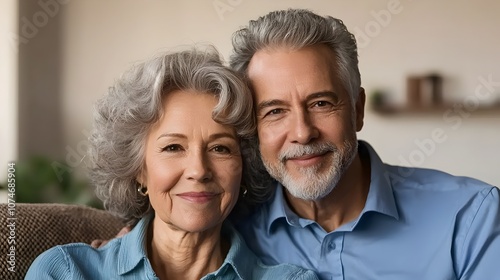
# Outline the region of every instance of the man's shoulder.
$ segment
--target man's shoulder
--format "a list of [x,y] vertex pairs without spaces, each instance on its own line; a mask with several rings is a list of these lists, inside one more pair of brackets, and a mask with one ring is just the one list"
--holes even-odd
[[386,164],[387,174],[383,174],[391,181],[393,188],[402,190],[431,191],[437,191],[441,192],[446,191],[454,191],[468,193],[476,193],[488,189],[494,188],[494,186],[480,180],[470,177],[453,175],[436,169],[432,169],[412,167],[395,166]]
[[393,194],[400,215],[419,215],[422,213],[429,213],[436,221],[445,219],[460,220],[472,219],[479,209],[485,200],[492,205],[500,203],[499,199],[487,199],[487,198],[498,194],[499,188],[474,178],[462,176],[457,176],[441,171],[433,169],[415,168],[410,168],[395,166],[388,166],[387,170],[393,174],[390,180]]

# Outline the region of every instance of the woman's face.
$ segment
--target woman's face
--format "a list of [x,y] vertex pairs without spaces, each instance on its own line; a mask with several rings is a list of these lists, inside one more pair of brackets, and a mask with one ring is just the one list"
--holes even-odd
[[212,111],[217,102],[217,98],[210,94],[193,91],[175,91],[168,94],[163,101],[164,114],[158,122],[150,130],[146,140],[145,167],[142,174],[138,179],[148,190],[150,201],[157,217],[169,225],[177,229],[189,232],[200,232],[221,224],[233,208],[238,198],[242,172],[242,162],[239,143],[235,130],[230,126],[218,124],[212,118]]

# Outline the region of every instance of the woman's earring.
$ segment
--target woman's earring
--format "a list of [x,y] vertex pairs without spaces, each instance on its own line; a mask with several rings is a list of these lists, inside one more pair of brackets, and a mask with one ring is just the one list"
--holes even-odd
[[147,187],[142,186],[142,183],[138,188],[137,190],[139,194],[145,197],[149,194],[148,193]]
[[246,188],[244,188],[243,195],[243,197],[245,197],[247,193],[248,192]]

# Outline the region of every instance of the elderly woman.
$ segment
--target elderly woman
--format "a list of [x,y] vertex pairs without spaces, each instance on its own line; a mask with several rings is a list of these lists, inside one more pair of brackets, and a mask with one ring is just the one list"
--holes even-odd
[[254,133],[254,121],[251,95],[245,83],[230,69],[222,65],[218,53],[210,48],[204,51],[194,50],[165,54],[136,66],[126,73],[97,105],[94,130],[90,143],[91,176],[97,188],[97,192],[107,209],[128,220],[140,220],[129,234],[111,241],[104,247],[96,249],[82,243],[58,246],[45,252],[36,259],[29,270],[26,279],[260,279],[317,279],[313,272],[291,265],[265,266],[253,255],[239,235],[225,219],[235,206],[240,195],[247,190],[240,188],[244,176],[240,142]]

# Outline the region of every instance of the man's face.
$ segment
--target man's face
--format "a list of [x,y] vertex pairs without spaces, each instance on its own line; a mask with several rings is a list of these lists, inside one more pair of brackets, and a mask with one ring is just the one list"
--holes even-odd
[[356,155],[357,151],[356,131],[360,130],[363,124],[363,100],[353,104],[347,91],[338,77],[335,56],[323,44],[296,50],[277,48],[258,51],[250,61],[248,72],[255,95],[258,125],[258,133],[262,158],[268,172],[276,179],[281,182],[294,197],[309,200],[317,200],[326,196],[332,191]]

